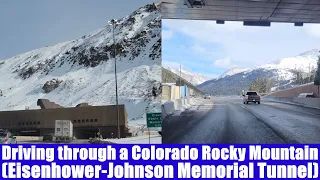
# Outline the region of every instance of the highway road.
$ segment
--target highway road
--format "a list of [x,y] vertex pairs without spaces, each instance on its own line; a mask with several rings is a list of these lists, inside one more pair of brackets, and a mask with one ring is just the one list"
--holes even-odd
[[320,110],[293,105],[271,102],[267,102],[261,101],[261,105],[255,104],[243,104],[242,98],[213,98],[210,100],[201,100],[198,105],[180,114],[176,114],[163,121],[162,134],[162,141],[164,144],[177,143],[185,143],[198,144],[202,143],[215,144],[226,144],[231,143],[236,144],[263,143],[267,144],[302,143],[320,143]]

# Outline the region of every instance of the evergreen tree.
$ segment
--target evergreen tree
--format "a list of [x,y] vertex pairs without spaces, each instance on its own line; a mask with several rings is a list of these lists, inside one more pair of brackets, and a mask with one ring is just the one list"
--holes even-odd
[[256,91],[260,93],[269,93],[271,89],[271,82],[269,78],[268,77],[264,78],[258,77],[260,78],[258,78],[252,82],[249,88],[250,91]]
[[318,86],[318,98],[320,98],[319,90],[320,82],[320,57],[319,55],[317,66],[317,70],[315,74],[314,82],[315,83],[313,84]]

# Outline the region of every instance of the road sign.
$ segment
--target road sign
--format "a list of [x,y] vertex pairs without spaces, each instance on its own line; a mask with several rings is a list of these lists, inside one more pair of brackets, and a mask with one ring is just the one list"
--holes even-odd
[[147,122],[147,126],[148,128],[155,127],[162,127],[162,113],[147,113],[146,116]]

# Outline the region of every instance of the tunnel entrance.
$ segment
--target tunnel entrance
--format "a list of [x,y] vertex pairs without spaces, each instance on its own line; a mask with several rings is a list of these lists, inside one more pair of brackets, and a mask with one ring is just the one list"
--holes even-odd
[[85,139],[94,138],[98,136],[97,133],[99,132],[99,128],[78,128],[74,131],[76,132],[76,137],[79,139]]
[[16,136],[40,136],[40,130],[38,129],[25,129],[21,130],[16,130],[12,131],[12,134]]

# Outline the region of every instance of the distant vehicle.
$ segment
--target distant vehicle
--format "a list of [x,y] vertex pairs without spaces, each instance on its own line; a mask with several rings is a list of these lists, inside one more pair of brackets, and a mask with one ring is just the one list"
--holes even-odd
[[243,95],[243,102],[244,104],[248,104],[250,102],[256,103],[260,104],[260,99],[261,99],[257,92],[253,91],[247,91],[249,92],[245,92],[247,93]]
[[208,94],[207,93],[204,97],[204,99],[211,99],[210,95]]
[[71,121],[72,120],[56,120],[55,123],[55,132],[54,136],[57,142],[58,141],[72,141],[73,139],[73,125]]
[[54,135],[52,132],[51,134],[47,134],[43,136],[43,141],[53,141],[54,139]]
[[1,144],[17,144],[17,142],[16,137],[13,137],[11,133],[12,132],[10,132],[6,130],[0,129],[0,140]]

